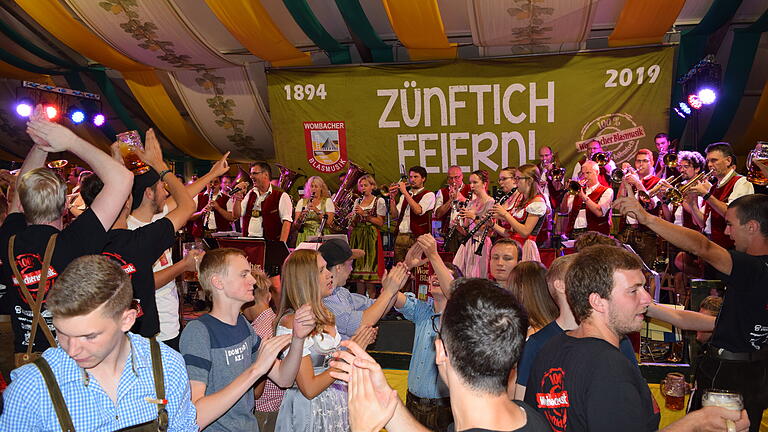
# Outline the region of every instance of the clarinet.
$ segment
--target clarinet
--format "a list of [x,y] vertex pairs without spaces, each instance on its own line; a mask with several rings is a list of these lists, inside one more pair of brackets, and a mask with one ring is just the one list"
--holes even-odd
[[304,224],[306,220],[309,206],[314,199],[315,195],[313,192],[310,197],[305,204],[303,211],[301,215],[301,218],[298,224],[299,228],[298,229],[299,234],[304,232]]
[[208,205],[212,205],[209,211],[205,213],[203,223],[203,230],[209,229],[208,228],[208,224],[210,217],[210,213],[214,211],[215,211],[212,206],[213,206],[213,188],[209,188],[208,197]]
[[483,254],[483,248],[491,227],[491,224],[486,224],[483,230],[481,237],[480,242],[474,253],[475,255],[482,256]]
[[[464,245],[493,217],[493,213],[489,210],[486,215],[475,224],[475,225],[460,242],[460,245]],[[513,190],[503,195],[498,199],[493,201],[498,203],[502,203],[508,200],[514,193],[517,189],[513,189]]]
[[472,198],[472,191],[470,190],[467,195],[466,199],[463,203],[459,202],[455,204],[455,209],[457,214],[454,220],[451,221],[451,225],[446,237],[446,240],[451,239],[454,235],[460,223],[461,216],[458,213],[462,209],[466,208],[469,204]]

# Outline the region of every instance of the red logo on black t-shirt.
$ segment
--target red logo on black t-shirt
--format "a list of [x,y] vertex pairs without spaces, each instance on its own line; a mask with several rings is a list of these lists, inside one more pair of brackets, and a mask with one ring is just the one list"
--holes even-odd
[[570,405],[569,396],[567,391],[564,387],[564,380],[565,372],[560,368],[552,368],[543,375],[540,386],[542,393],[536,393],[536,399],[537,407],[541,409],[555,432],[564,432],[567,427],[567,409]]
[[[42,260],[38,254],[30,253],[17,255],[15,259],[24,283],[27,287],[33,299],[37,300],[38,287],[41,277]],[[58,274],[51,264],[48,271],[48,279],[43,292],[43,296],[49,290]],[[19,292],[19,296],[24,303],[28,302],[22,291],[19,282],[14,275],[12,278],[13,283],[17,288]]]
[[[121,267],[126,274],[131,278],[136,271],[135,265],[124,260],[121,255],[116,253],[110,252],[102,252],[102,254],[116,261]],[[133,299],[131,307],[137,310],[137,318],[142,316],[144,313],[139,299]]]

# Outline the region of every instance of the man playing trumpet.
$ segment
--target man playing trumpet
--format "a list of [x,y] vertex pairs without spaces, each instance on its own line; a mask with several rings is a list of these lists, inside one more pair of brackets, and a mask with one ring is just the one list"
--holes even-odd
[[594,161],[585,161],[581,170],[582,180],[583,184],[578,188],[569,188],[568,193],[561,205],[561,212],[570,214],[565,234],[572,238],[584,231],[596,231],[608,235],[610,231],[610,209],[613,198],[613,189],[601,184],[598,179],[600,166]]
[[588,143],[586,153],[575,166],[572,178],[574,180],[578,180],[582,171],[585,162],[590,160],[597,162],[599,167],[598,180],[601,184],[607,187],[611,187],[610,175],[616,167],[615,162],[610,159],[610,154],[603,151],[602,144],[597,140],[593,140]]
[[[660,213],[659,206],[661,201],[656,196],[651,196],[648,192],[652,190],[660,180],[654,173],[653,164],[654,160],[653,153],[647,149],[639,149],[635,156],[634,164],[635,170],[625,175],[619,188],[618,195],[620,197],[631,195],[641,200],[646,209],[656,216]],[[626,228],[621,231],[620,240],[633,248],[648,266],[652,265],[657,255],[657,249],[656,236],[644,226],[638,224],[637,220],[632,215],[625,215]]]

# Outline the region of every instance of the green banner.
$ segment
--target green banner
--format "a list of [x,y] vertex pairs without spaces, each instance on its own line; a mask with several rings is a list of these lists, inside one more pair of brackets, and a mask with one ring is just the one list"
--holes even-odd
[[535,161],[542,146],[551,146],[563,164],[571,170],[589,139],[598,138],[617,162],[631,159],[639,148],[654,148],[653,135],[666,130],[672,75],[674,48],[662,48],[622,50],[566,55],[535,56],[498,60],[456,61],[445,63],[270,70],[268,75],[270,107],[277,160],[289,168],[323,176],[336,185],[335,172],[343,171],[348,160],[374,174],[380,183],[397,181],[401,166],[423,165],[430,174],[427,184],[433,188],[442,183],[450,165],[460,165],[466,173],[480,168],[495,172],[506,166],[516,166]]

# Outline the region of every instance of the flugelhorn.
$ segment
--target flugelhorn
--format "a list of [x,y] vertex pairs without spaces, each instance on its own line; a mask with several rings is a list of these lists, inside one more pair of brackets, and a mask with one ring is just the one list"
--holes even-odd
[[678,164],[678,160],[677,153],[675,152],[669,152],[665,154],[664,155],[662,159],[663,164],[668,168],[676,168]]
[[580,191],[586,186],[586,182],[585,178],[580,180],[572,180],[569,182],[567,192],[572,195],[577,196],[575,195],[579,195]]
[[547,176],[548,180],[555,182],[561,182],[563,179],[566,173],[566,169],[562,167],[557,167],[552,169],[547,172]]
[[594,154],[591,156],[591,160],[595,162],[600,166],[604,166],[610,162],[611,160],[612,152],[608,151],[609,152],[598,152]]

